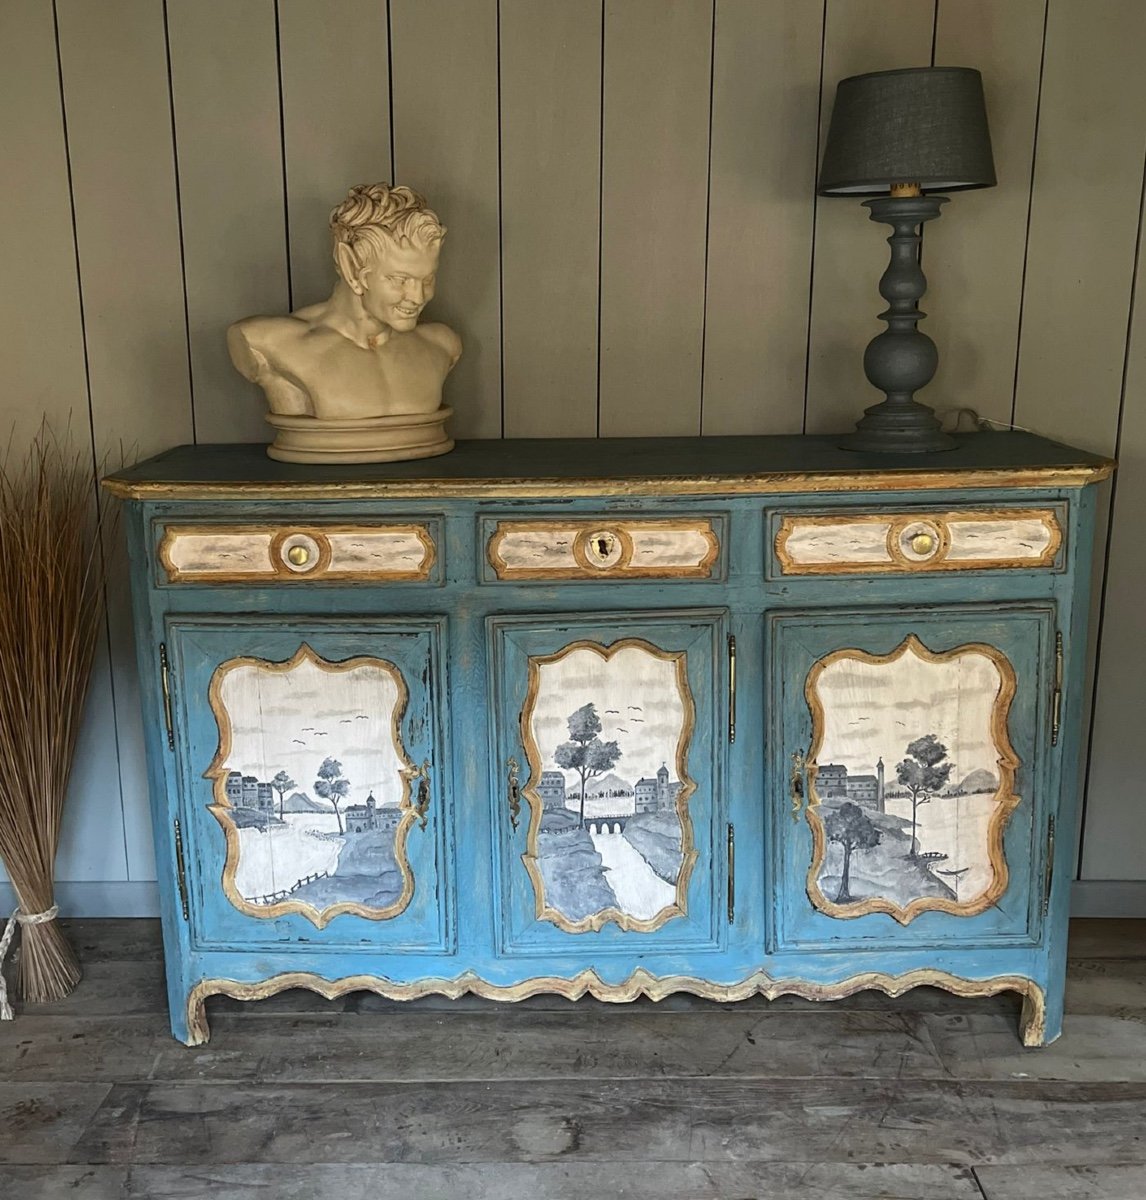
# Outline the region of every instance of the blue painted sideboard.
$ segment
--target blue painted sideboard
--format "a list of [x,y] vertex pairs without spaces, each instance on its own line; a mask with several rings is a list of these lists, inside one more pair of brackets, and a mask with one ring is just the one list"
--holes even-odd
[[788,992],[822,1000],[873,987],[894,994],[925,983],[974,997],[1011,989],[1023,995],[1022,1038],[1034,1046],[1061,1030],[1068,902],[1079,797],[1078,767],[1095,490],[1112,463],[1023,433],[975,433],[944,455],[859,456],[818,437],[467,442],[438,460],[339,468],[271,463],[260,446],[182,446],[104,481],[126,504],[173,1034],[190,1045],[206,1041],[209,996],[258,998],[295,986],[333,997],[360,988],[396,998],[469,993],[513,1001],[542,991],[619,1001],[684,991],[720,1000]]

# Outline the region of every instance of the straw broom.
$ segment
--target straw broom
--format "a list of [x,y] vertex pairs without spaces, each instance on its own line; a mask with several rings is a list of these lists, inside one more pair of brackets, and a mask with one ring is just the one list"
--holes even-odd
[[[0,853],[19,900],[16,921],[22,935],[16,986],[26,1001],[43,1002],[64,998],[81,977],[78,961],[54,916],[53,875],[62,815],[103,608],[103,562],[99,541],[100,514],[93,498],[93,464],[55,438],[45,423],[24,456],[13,465],[11,451],[0,467]],[[11,938],[14,927],[10,922],[5,936]]]

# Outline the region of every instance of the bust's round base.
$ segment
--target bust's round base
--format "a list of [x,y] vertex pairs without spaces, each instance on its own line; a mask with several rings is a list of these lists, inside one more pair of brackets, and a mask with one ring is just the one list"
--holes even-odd
[[412,460],[446,454],[455,444],[445,431],[445,423],[453,410],[444,406],[429,414],[408,414],[340,420],[325,420],[314,417],[268,413],[266,419],[277,432],[274,440],[267,448],[268,456],[278,461],[302,463],[361,463]]

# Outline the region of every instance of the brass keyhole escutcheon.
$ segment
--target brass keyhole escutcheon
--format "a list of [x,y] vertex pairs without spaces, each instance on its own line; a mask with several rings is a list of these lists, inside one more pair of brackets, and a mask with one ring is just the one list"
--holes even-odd
[[615,537],[611,533],[603,532],[591,536],[589,543],[591,552],[594,557],[601,562],[607,562],[613,553],[616,543]]
[[310,552],[307,547],[300,545],[291,546],[287,553],[287,557],[290,563],[298,568],[306,565],[310,562],[311,556]]
[[910,545],[913,552],[920,555],[925,555],[931,553],[935,546],[935,539],[930,533],[920,532],[914,535],[910,541]]

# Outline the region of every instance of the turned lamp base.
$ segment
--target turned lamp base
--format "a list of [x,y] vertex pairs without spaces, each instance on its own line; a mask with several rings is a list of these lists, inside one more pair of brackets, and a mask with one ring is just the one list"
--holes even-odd
[[867,409],[855,432],[840,443],[848,450],[879,453],[928,453],[955,448],[956,440],[944,433],[932,409],[914,399],[914,393],[932,380],[939,360],[934,342],[916,327],[925,314],[917,306],[926,289],[926,279],[918,262],[922,223],[939,216],[947,197],[918,194],[918,189],[911,185],[893,190],[893,194],[865,201],[872,220],[892,225],[890,263],[878,286],[889,307],[879,316],[889,327],[872,340],[864,354],[864,371],[869,382],[887,395],[885,400]]

